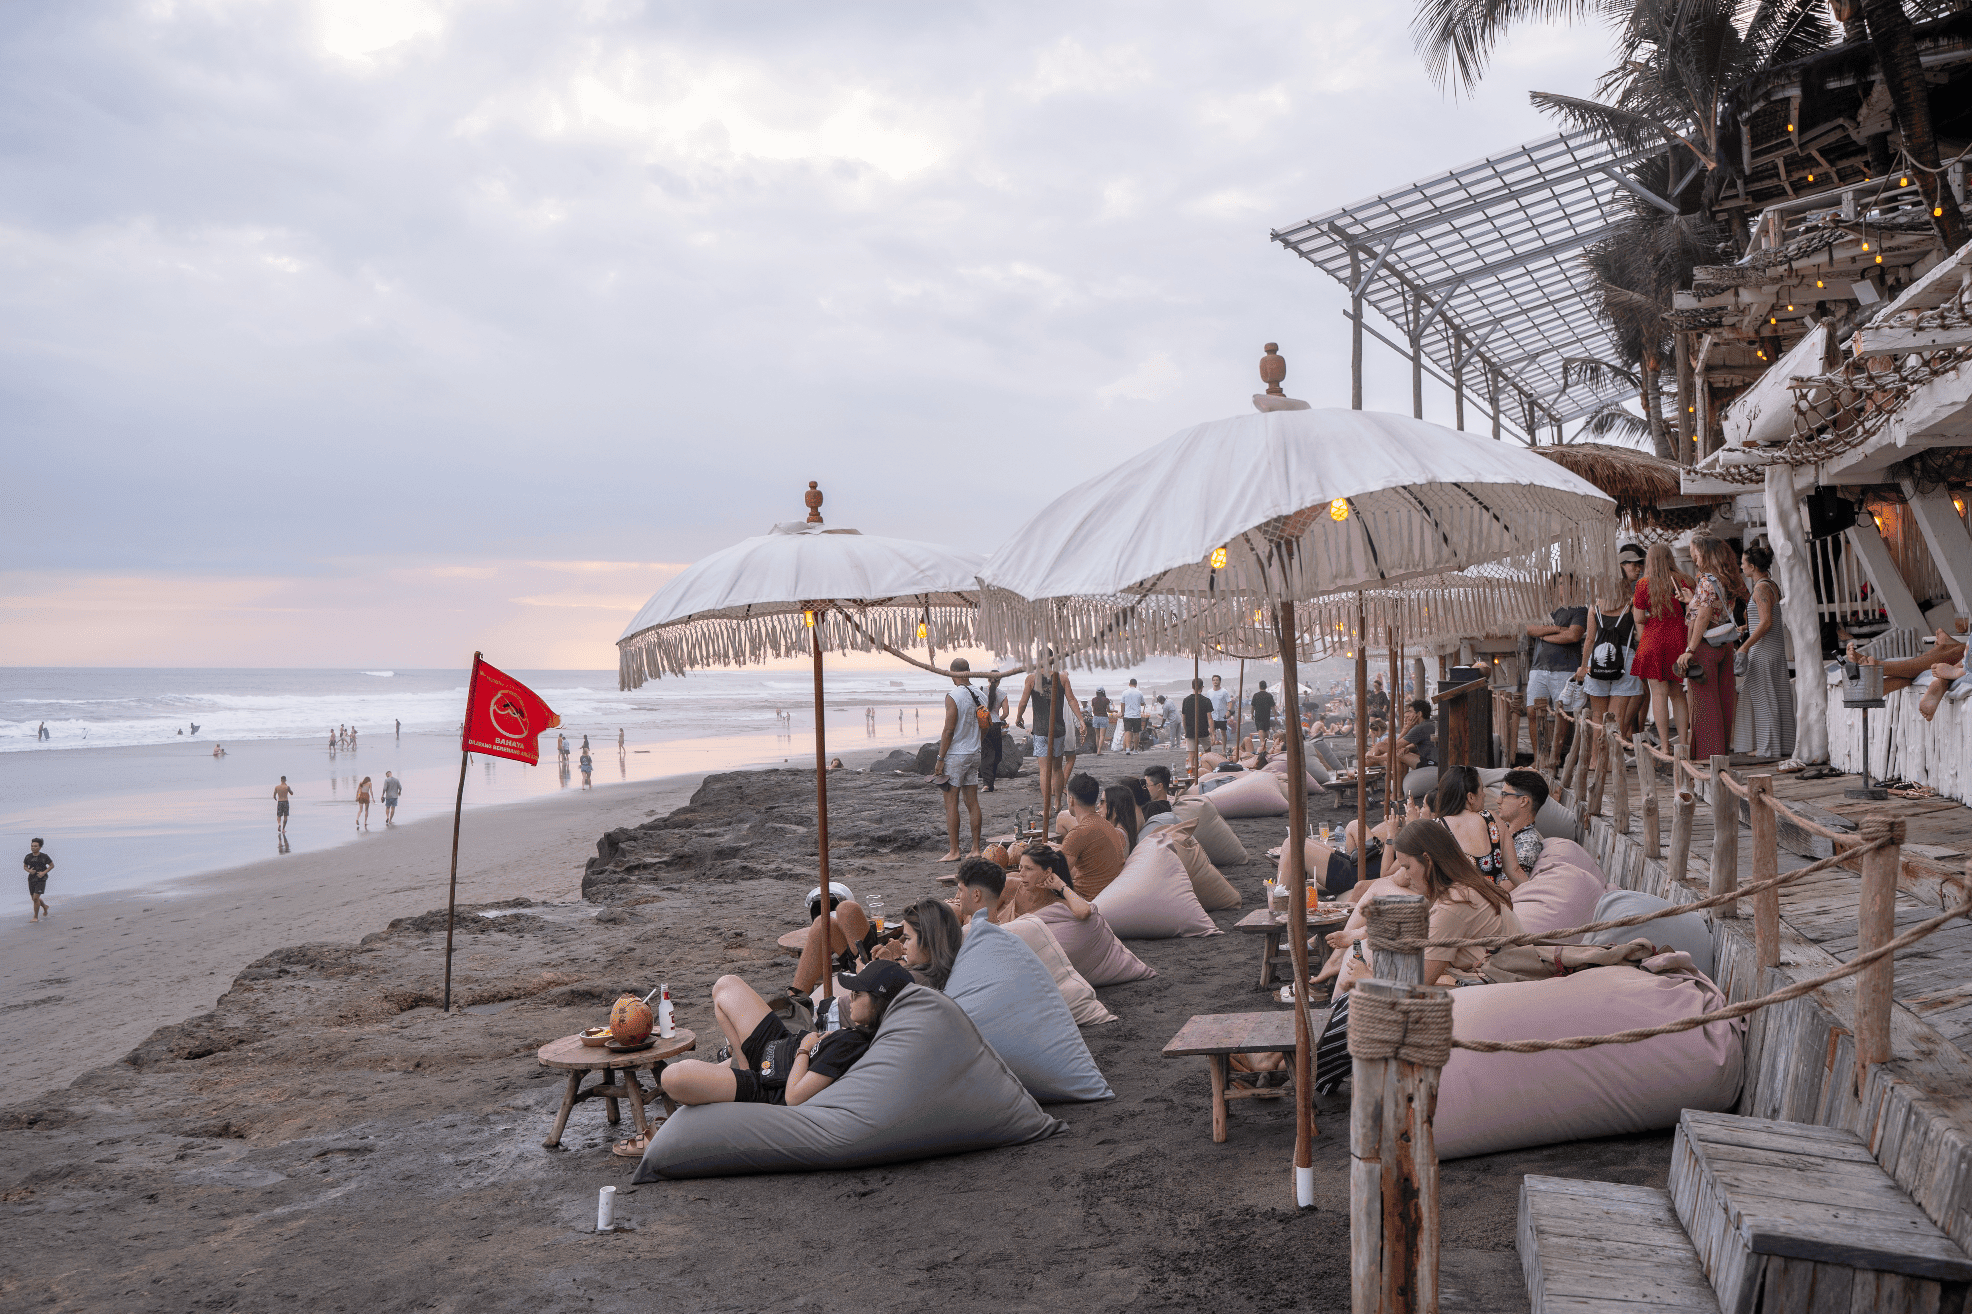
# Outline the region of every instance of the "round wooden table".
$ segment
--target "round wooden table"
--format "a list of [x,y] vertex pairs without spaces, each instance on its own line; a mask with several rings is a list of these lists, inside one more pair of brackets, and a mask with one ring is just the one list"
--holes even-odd
[[[566,1036],[542,1046],[536,1053],[541,1066],[568,1071],[566,1088],[551,1134],[543,1143],[544,1148],[557,1148],[574,1105],[589,1098],[604,1098],[608,1124],[620,1122],[618,1099],[628,1099],[638,1135],[648,1137],[650,1130],[645,1113],[645,1095],[661,1098],[661,1088],[655,1085],[647,1091],[635,1076],[638,1069],[647,1069],[696,1048],[696,1036],[691,1030],[678,1026],[671,1038],[659,1038],[650,1048],[621,1054],[602,1047],[585,1046],[578,1035]],[[603,1073],[600,1081],[584,1090],[580,1085],[585,1074],[592,1071]]]

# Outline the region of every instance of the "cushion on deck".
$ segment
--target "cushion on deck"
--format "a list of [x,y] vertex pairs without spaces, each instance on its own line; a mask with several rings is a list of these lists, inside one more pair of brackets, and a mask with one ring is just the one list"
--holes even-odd
[[[1442,1074],[1434,1131],[1441,1160],[1672,1127],[1685,1107],[1719,1112],[1734,1107],[1742,1076],[1744,1021],[1737,1019],[1630,1044],[1603,1045],[1583,1050],[1489,1054],[1455,1048]],[[1662,1024],[1725,1006],[1727,999],[1710,981],[1689,974],[1657,975],[1630,966],[1598,967],[1549,980],[1471,986],[1452,990],[1455,1037],[1494,1040],[1559,1039]]]
[[[1607,945],[1619,944],[1636,939],[1646,939],[1659,948],[1682,951],[1690,955],[1697,970],[1711,978],[1714,967],[1714,942],[1712,928],[1704,912],[1692,911],[1634,926],[1591,933],[1583,938],[1584,943]],[[1671,901],[1640,891],[1613,888],[1601,897],[1590,920],[1598,921],[1616,919],[1675,906]]]
[[1027,916],[1046,923],[1074,967],[1094,987],[1101,988],[1155,977],[1156,972],[1121,943],[1100,910],[1092,911],[1087,919],[1079,921],[1065,903],[1057,901]]
[[1539,810],[1535,818],[1535,827],[1543,837],[1564,839],[1580,843],[1585,837],[1583,829],[1574,811],[1562,804],[1558,799],[1550,797]]
[[796,1107],[728,1103],[681,1108],[659,1126],[641,1160],[635,1179],[639,1183],[663,1179],[866,1167],[1033,1142],[1066,1130],[1066,1124],[1044,1113],[954,1000],[927,987],[911,986],[889,1007],[878,1033],[863,1058],[819,1095]]
[[1209,798],[1191,796],[1173,800],[1172,811],[1178,822],[1195,821],[1194,836],[1208,857],[1220,867],[1244,864],[1249,858],[1242,843],[1226,824],[1223,816]]
[[[1594,920],[1594,910],[1607,889],[1599,866],[1585,849],[1573,841],[1556,838],[1546,840],[1530,879],[1510,892],[1513,909],[1526,932],[1539,933],[1581,925]],[[1580,937],[1570,937],[1560,943],[1577,943]]]
[[1031,917],[1020,917],[1004,924],[1005,928],[1024,942],[1048,970],[1078,1026],[1092,1025],[1118,1021],[1117,1017],[1101,1003],[1092,986],[1075,969],[1046,924]]
[[1289,808],[1284,779],[1269,772],[1244,772],[1210,793],[1210,801],[1221,817],[1237,819],[1285,815]]
[[1143,939],[1218,934],[1219,930],[1193,891],[1189,874],[1168,841],[1161,835],[1142,839],[1116,880],[1102,890],[1093,901],[1118,937]]
[[1046,967],[1019,936],[978,916],[971,922],[944,991],[963,1008],[986,1041],[1038,1101],[1106,1100],[1114,1095],[1091,1056],[1065,1000]]
[[1243,898],[1211,861],[1194,837],[1194,823],[1186,822],[1163,828],[1161,834],[1169,843],[1184,865],[1194,893],[1203,908],[1209,911],[1237,908],[1243,906]]

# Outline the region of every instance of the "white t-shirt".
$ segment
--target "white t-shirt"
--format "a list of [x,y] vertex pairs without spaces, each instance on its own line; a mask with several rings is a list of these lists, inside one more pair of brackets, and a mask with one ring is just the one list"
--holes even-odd
[[1231,695],[1231,691],[1221,686],[1220,688],[1207,691],[1212,707],[1214,720],[1223,721],[1228,719]]
[[1133,687],[1124,692],[1121,699],[1124,717],[1130,719],[1138,719],[1142,717],[1144,697],[1140,690]]

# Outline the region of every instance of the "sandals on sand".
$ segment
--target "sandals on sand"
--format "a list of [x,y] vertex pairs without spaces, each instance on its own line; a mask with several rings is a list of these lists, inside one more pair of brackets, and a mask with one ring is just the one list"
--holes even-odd
[[611,1152],[613,1156],[629,1159],[641,1159],[649,1143],[649,1135],[641,1135],[613,1144]]

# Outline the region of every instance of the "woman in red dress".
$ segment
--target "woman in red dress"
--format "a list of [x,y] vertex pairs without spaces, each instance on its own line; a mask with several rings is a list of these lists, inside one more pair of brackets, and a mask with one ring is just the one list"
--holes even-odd
[[1732,621],[1733,584],[1740,579],[1736,562],[1722,540],[1703,534],[1693,537],[1691,550],[1699,578],[1691,597],[1682,649],[1675,660],[1675,671],[1691,679],[1687,694],[1690,754],[1699,762],[1714,755],[1728,754],[1736,712],[1736,686],[1729,642],[1717,647],[1705,639],[1706,630]]
[[1644,576],[1638,583],[1632,600],[1639,640],[1630,672],[1647,680],[1652,715],[1660,746],[1668,751],[1672,734],[1689,721],[1681,671],[1674,667],[1685,648],[1686,630],[1685,613],[1681,595],[1690,582],[1676,572],[1669,546],[1661,543],[1653,545],[1646,555]]

